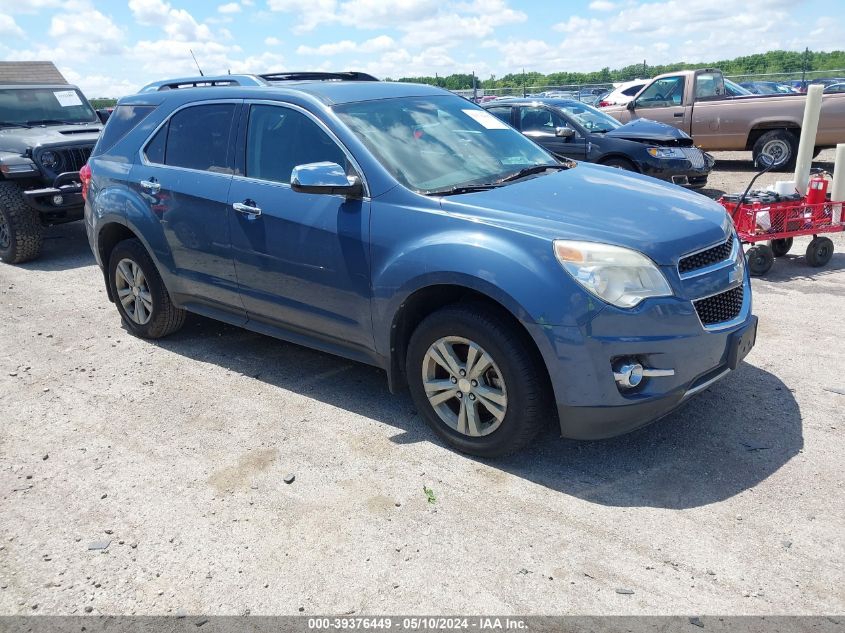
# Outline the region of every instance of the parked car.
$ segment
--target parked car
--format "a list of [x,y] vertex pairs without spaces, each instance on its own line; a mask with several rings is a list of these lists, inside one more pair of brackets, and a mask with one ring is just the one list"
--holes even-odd
[[719,203],[647,177],[586,163],[562,162],[485,110],[445,90],[425,85],[371,81],[308,80],[244,87],[187,88],[139,94],[121,99],[82,174],[87,234],[111,299],[129,332],[155,340],[179,330],[188,311],[384,368],[392,391],[407,385],[420,415],[443,441],[471,454],[494,457],[523,447],[551,420],[558,420],[563,436],[598,439],[634,429],[663,416],[738,367],[754,342],[756,326],[744,256],[729,217]]
[[598,102],[599,107],[606,107],[616,105],[624,105],[634,98],[637,94],[649,81],[638,79],[622,83],[608,94],[602,97]]
[[[696,145],[706,150],[751,150],[755,163],[761,154],[766,154],[773,159],[776,169],[786,170],[794,168],[806,97],[798,94],[792,95],[763,96],[750,94],[743,88],[723,78],[721,71],[713,69],[679,71],[658,76],[624,107],[612,106],[604,111],[624,123],[640,118],[658,120],[677,127],[692,136]],[[845,97],[837,94],[823,96],[820,118],[815,142],[816,150],[832,147],[845,140]]]
[[777,82],[769,81],[748,81],[738,84],[752,93],[762,95],[771,94],[794,94],[799,92],[791,86]]
[[693,145],[692,139],[685,133],[672,126],[642,119],[624,125],[602,111],[579,101],[554,99],[512,99],[484,106],[488,111],[514,127],[558,157],[593,162],[637,172],[685,186],[700,188],[706,185],[708,176],[715,163],[712,157]]
[[845,82],[838,83],[832,84],[826,86],[823,90],[823,94],[834,94],[834,93],[838,94],[845,93]]
[[102,128],[100,118],[77,87],[69,84],[41,85],[0,85],[0,260],[13,265],[37,258],[42,250],[43,227],[82,219],[83,207],[78,171],[85,163]]

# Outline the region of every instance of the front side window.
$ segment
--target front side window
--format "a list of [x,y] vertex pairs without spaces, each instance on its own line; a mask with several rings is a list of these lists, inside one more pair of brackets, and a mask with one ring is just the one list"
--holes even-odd
[[520,124],[522,132],[545,132],[550,134],[554,134],[556,128],[566,126],[566,121],[556,113],[546,108],[533,106],[520,107]]
[[636,106],[644,108],[665,107],[679,106],[683,103],[684,83],[684,77],[680,76],[657,79],[652,84],[648,86],[636,100]]
[[511,122],[511,107],[509,106],[507,107],[495,107],[487,108],[488,113],[489,112],[504,122],[510,124]]
[[250,110],[246,149],[246,177],[289,184],[293,167],[318,162],[332,162],[340,165],[349,173],[350,167],[343,151],[312,119],[298,111],[287,107],[270,105],[252,105]]
[[335,106],[335,112],[394,178],[408,188],[421,193],[438,193],[460,186],[492,183],[527,167],[557,162],[550,154],[493,115],[457,96],[444,95],[427,97],[409,97],[359,102]]
[[[227,160],[232,124],[236,105],[232,103],[219,103],[187,107],[174,114],[167,125],[160,130],[147,147],[146,153],[149,160],[172,166],[219,173],[233,173],[227,164]],[[166,142],[164,142],[164,156],[159,160],[152,160],[163,140],[159,138],[166,129]]]

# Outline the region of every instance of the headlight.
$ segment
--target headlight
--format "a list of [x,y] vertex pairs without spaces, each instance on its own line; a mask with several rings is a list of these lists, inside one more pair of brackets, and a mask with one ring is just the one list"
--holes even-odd
[[685,158],[685,154],[680,148],[670,147],[650,147],[646,150],[651,156],[660,159],[681,159]]
[[46,151],[41,154],[40,161],[43,166],[51,171],[55,171],[58,167],[61,161],[60,156],[56,153],[52,151]]
[[621,308],[632,308],[648,297],[669,296],[673,294],[668,282],[655,264],[646,256],[636,251],[621,247],[599,243],[562,240],[554,241],[555,255],[566,271],[582,286],[592,294],[605,301]]

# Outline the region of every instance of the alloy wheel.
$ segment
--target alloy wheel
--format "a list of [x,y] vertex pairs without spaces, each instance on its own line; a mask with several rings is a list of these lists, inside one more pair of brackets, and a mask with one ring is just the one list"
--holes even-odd
[[491,356],[475,342],[462,337],[450,336],[438,339],[430,346],[423,359],[422,374],[423,384],[428,401],[441,420],[451,428],[461,434],[472,437],[486,436],[499,428],[507,412],[508,400],[506,386],[501,372]]
[[144,325],[149,322],[152,315],[153,306],[152,295],[141,267],[131,259],[125,258],[118,263],[115,272],[115,282],[117,295],[127,315],[135,324]]

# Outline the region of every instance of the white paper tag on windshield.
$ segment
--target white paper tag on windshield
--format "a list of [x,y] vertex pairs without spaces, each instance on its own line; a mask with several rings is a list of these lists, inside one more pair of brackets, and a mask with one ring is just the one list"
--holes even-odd
[[484,127],[488,129],[507,129],[508,127],[505,123],[488,112],[484,110],[468,109],[463,109],[462,111]]
[[53,94],[62,107],[69,107],[83,105],[77,93],[73,90],[66,90],[64,91],[54,91]]

